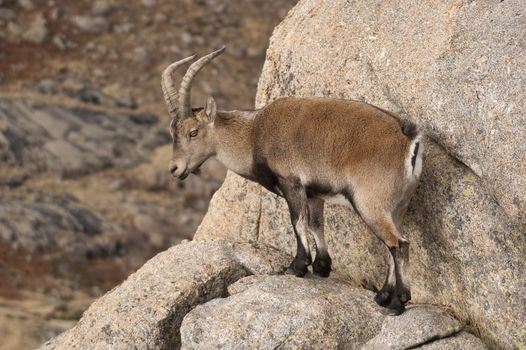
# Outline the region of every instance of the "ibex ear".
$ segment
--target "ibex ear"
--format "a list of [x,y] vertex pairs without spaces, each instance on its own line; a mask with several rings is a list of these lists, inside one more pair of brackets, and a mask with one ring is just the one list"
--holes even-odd
[[215,119],[217,111],[217,106],[215,101],[213,97],[209,96],[211,97],[208,97],[205,109],[206,116],[207,116],[210,122],[213,122]]

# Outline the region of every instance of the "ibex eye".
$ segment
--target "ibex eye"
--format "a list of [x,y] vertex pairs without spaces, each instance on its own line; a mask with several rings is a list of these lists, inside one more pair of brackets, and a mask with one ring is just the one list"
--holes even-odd
[[192,137],[196,137],[198,134],[198,130],[192,130],[191,132],[190,130],[189,136]]

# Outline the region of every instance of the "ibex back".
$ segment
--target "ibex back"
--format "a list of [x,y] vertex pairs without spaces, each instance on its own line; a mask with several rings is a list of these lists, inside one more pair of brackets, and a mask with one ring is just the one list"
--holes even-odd
[[[421,173],[423,148],[419,131],[414,123],[402,120],[389,112],[362,102],[321,98],[281,98],[258,110],[248,111],[219,111],[213,98],[209,97],[205,108],[191,109],[190,94],[192,80],[201,68],[222,52],[224,47],[200,59],[191,65],[184,77],[179,92],[175,89],[172,77],[173,70],[195,58],[193,56],[170,65],[162,74],[162,89],[172,118],[171,131],[173,138],[173,157],[170,163],[170,173],[182,180],[200,167],[208,158],[215,156],[229,169],[242,176],[260,184],[270,191],[284,197],[287,202],[297,242],[297,253],[287,271],[301,277],[306,274],[311,263],[314,274],[324,277],[330,276],[331,260],[324,237],[324,201],[328,200],[353,207],[369,227],[388,248],[388,274],[384,285],[375,298],[376,302],[399,313],[403,311],[407,302],[411,298],[408,277],[408,242],[401,233],[402,220]],[[316,242],[316,255],[313,263],[307,237],[310,232]]]

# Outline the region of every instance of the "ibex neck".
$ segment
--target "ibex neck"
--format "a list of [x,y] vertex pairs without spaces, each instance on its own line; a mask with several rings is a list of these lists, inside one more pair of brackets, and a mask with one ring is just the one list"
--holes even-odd
[[256,111],[219,111],[216,117],[215,123],[216,143],[216,158],[230,170],[242,176],[250,176],[252,172],[253,158],[253,151],[252,132]]

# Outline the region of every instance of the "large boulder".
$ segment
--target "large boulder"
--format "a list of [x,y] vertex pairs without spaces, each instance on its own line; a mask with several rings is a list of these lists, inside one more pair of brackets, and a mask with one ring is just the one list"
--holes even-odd
[[324,280],[302,279],[289,275],[255,279],[249,277],[250,281],[241,280],[242,287],[232,286],[232,296],[224,299],[215,299],[192,310],[185,318],[181,327],[182,349],[260,349],[297,348],[338,349],[347,344],[351,348],[358,349],[377,333],[385,316],[379,306],[375,304],[372,293],[362,289],[353,288],[334,280]]
[[[464,322],[470,323],[487,344],[495,348],[513,348],[526,343],[525,323],[526,317],[526,170],[526,85],[525,56],[526,10],[521,1],[452,3],[419,2],[418,6],[408,0],[399,2],[327,1],[303,0],[274,31],[259,84],[256,106],[260,107],[281,96],[321,96],[363,100],[417,121],[428,134],[421,184],[410,206],[403,231],[411,243],[413,302],[446,305]],[[292,253],[296,247],[285,202],[262,188],[233,174],[229,174],[223,186],[214,196],[208,213],[196,234],[196,239],[225,238],[263,242]],[[386,251],[353,211],[339,206],[327,206],[325,225],[335,271],[356,284],[375,290],[381,286],[386,267],[383,256]]]
[[412,306],[401,316],[390,316],[373,301],[373,293],[360,288],[354,288],[340,281],[332,279],[323,279],[297,278],[293,276],[250,276],[242,279],[228,288],[230,296],[224,299],[219,298],[198,306],[186,315],[181,326],[182,349],[387,349],[402,349],[417,348],[425,343],[428,347],[435,343],[440,343],[441,349],[455,349],[447,338],[457,336],[471,340],[461,343],[463,349],[487,349],[479,340],[466,332],[460,332],[462,327],[458,321],[439,308],[431,306]]
[[265,274],[282,272],[290,257],[272,248],[244,243],[218,242],[189,242],[180,244],[154,257],[123,283],[92,304],[75,327],[44,344],[41,349],[163,349],[174,349],[179,347],[180,343],[179,327],[185,314],[198,304],[226,295],[228,286],[242,277],[252,274]]
[[322,4],[315,0],[304,0],[297,5],[282,24],[275,29],[259,84],[258,104],[263,104],[281,95],[326,96],[363,100],[417,120],[449,153],[472,169],[512,219],[526,221],[526,190],[526,163],[526,55],[526,8],[521,0],[494,2],[444,2],[440,4],[430,1],[415,3],[409,0],[392,3],[336,0]]
[[436,306],[412,306],[401,316],[392,316],[374,302],[372,292],[335,279],[303,278],[282,274],[291,257],[267,245],[227,241],[193,242],[180,244],[154,257],[124,282],[91,305],[76,326],[44,344],[40,349],[178,349],[274,349],[278,348],[299,349],[309,348],[322,349],[396,349],[417,348],[422,345],[430,346],[434,349],[452,350],[457,348],[482,350],[486,347],[475,337],[463,331],[461,323]]

